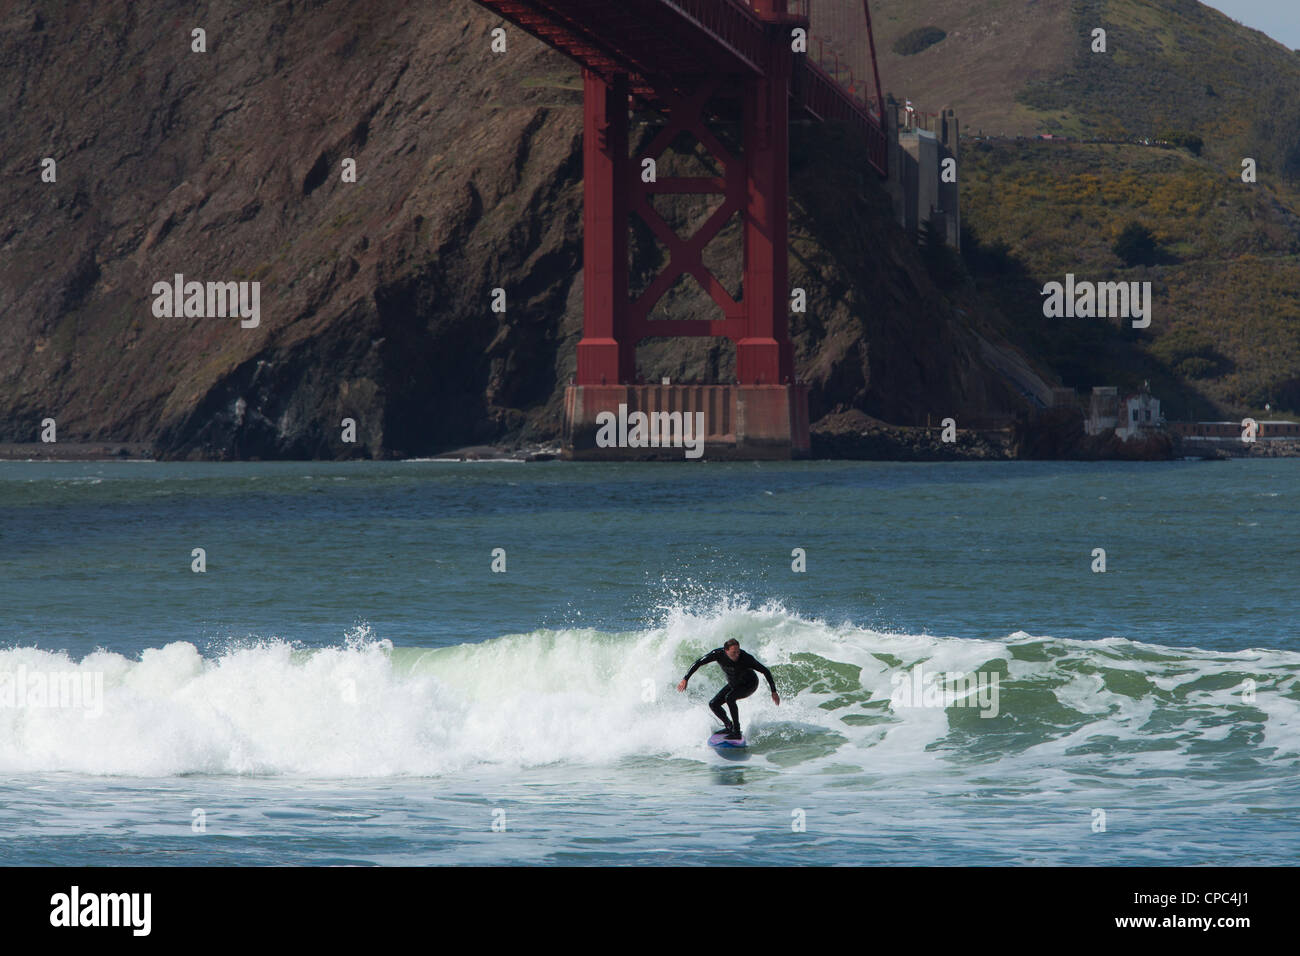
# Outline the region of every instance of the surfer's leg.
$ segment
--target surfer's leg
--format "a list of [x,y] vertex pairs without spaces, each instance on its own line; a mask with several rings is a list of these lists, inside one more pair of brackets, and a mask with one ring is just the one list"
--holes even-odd
[[750,684],[737,687],[728,687],[727,703],[731,713],[731,726],[736,733],[740,734],[740,726],[737,701],[751,696],[758,687],[757,675],[750,675],[754,678]]
[[[709,706],[712,711],[724,725],[724,729],[728,729],[734,725],[733,721],[729,720],[722,708],[722,703],[728,700],[729,691],[732,688],[728,685],[722,688],[709,702]],[[731,706],[733,717],[735,713],[735,704],[731,702]]]

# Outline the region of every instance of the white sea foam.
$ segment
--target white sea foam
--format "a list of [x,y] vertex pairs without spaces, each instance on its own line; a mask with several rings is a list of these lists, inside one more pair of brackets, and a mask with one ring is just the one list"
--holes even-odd
[[[776,672],[783,701],[774,707],[763,684],[740,708],[757,767],[779,754],[781,767],[855,764],[872,773],[933,773],[956,759],[1000,763],[1003,772],[1100,761],[1116,773],[1186,768],[1194,743],[1223,745],[1237,724],[1251,728],[1253,755],[1263,762],[1294,760],[1300,735],[1300,704],[1295,695],[1300,654],[1275,650],[1215,652],[1144,645],[1116,638],[1092,642],[1012,635],[997,641],[886,633],[802,618],[774,605],[756,608],[724,602],[703,615],[672,607],[658,626],[623,635],[578,629],[534,632],[440,649],[397,648],[363,630],[335,646],[308,650],[276,640],[235,644],[207,657],[183,640],[143,652],[137,660],[101,650],[79,661],[34,647],[0,650],[0,672],[79,671],[103,674],[102,714],[93,719],[63,707],[0,707],[0,772],[51,771],[158,777],[189,773],[375,777],[447,774],[485,764],[518,767],[563,763],[598,765],[638,756],[711,759],[702,742],[715,724],[704,704],[722,682],[713,664],[695,674],[686,695],[674,688],[692,659],[732,636]],[[920,664],[932,672],[1002,672],[1000,713],[986,721],[973,710],[891,706],[895,674]],[[1244,699],[1238,675],[1249,675],[1257,684],[1254,701]]]

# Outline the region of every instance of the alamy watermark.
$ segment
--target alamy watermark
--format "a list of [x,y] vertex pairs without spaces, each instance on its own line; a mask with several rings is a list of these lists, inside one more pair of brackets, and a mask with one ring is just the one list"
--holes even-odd
[[86,719],[101,717],[103,712],[103,671],[50,671],[39,669],[28,669],[26,665],[19,665],[18,669],[0,671],[0,709],[81,709]]
[[82,892],[80,886],[72,885],[68,893],[55,893],[50,899],[51,910],[49,921],[51,926],[63,928],[88,927],[92,928],[109,927],[130,928],[134,937],[150,936],[151,924],[152,894],[148,892],[116,893],[104,893]]
[[1148,328],[1151,322],[1152,300],[1152,282],[1106,282],[1076,281],[1073,273],[1067,273],[1064,283],[1052,282],[1045,284],[1040,294],[1047,297],[1043,305],[1043,315],[1049,318],[1073,317],[1092,318],[1132,318],[1132,328]]
[[920,663],[908,670],[895,672],[891,677],[892,691],[889,699],[892,708],[928,708],[979,707],[981,718],[995,718],[999,712],[999,688],[1000,674],[996,672],[978,672],[974,673],[926,671]]
[[201,282],[184,280],[183,274],[175,274],[173,282],[157,281],[152,288],[154,299],[152,310],[154,316],[160,318],[186,318],[239,317],[241,328],[256,328],[260,323],[260,281]]
[[628,412],[626,403],[618,405],[618,414],[608,411],[599,412],[596,417],[597,426],[596,445],[601,448],[655,448],[666,447],[685,448],[685,458],[698,459],[704,454],[705,413],[701,411],[692,413],[674,412]]

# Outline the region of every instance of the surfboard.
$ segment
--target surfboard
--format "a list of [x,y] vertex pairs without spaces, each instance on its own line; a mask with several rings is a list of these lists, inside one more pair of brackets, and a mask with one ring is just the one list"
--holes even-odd
[[708,745],[716,749],[723,750],[742,749],[747,747],[747,741],[742,737],[738,739],[728,739],[724,732],[718,732],[711,735],[708,740]]

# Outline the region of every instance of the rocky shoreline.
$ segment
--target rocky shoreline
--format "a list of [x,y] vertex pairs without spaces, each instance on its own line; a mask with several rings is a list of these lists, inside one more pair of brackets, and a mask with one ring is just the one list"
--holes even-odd
[[150,444],[127,442],[111,442],[0,443],[0,461],[101,461],[116,460],[149,461],[155,460]]
[[[1113,435],[1089,436],[1049,429],[1043,421],[1021,420],[1006,428],[958,429],[955,442],[943,442],[941,427],[915,427],[891,425],[854,410],[827,415],[812,428],[812,460],[920,461],[1117,460],[1165,461],[1192,458],[1211,460],[1258,457],[1280,458],[1300,457],[1300,441],[1259,442],[1254,444],[1195,441],[1161,433],[1144,442],[1123,442]],[[106,441],[102,442],[0,443],[0,461],[157,461],[150,444]],[[450,461],[459,462],[490,461],[544,462],[562,459],[562,448],[556,441],[517,444],[483,444],[462,447],[425,458],[394,458],[390,460]]]
[[896,461],[981,461],[1014,459],[1014,432],[1010,429],[957,429],[954,442],[943,442],[941,427],[897,426],[875,419],[857,410],[849,410],[831,414],[818,421],[811,429],[813,459],[881,460]]

